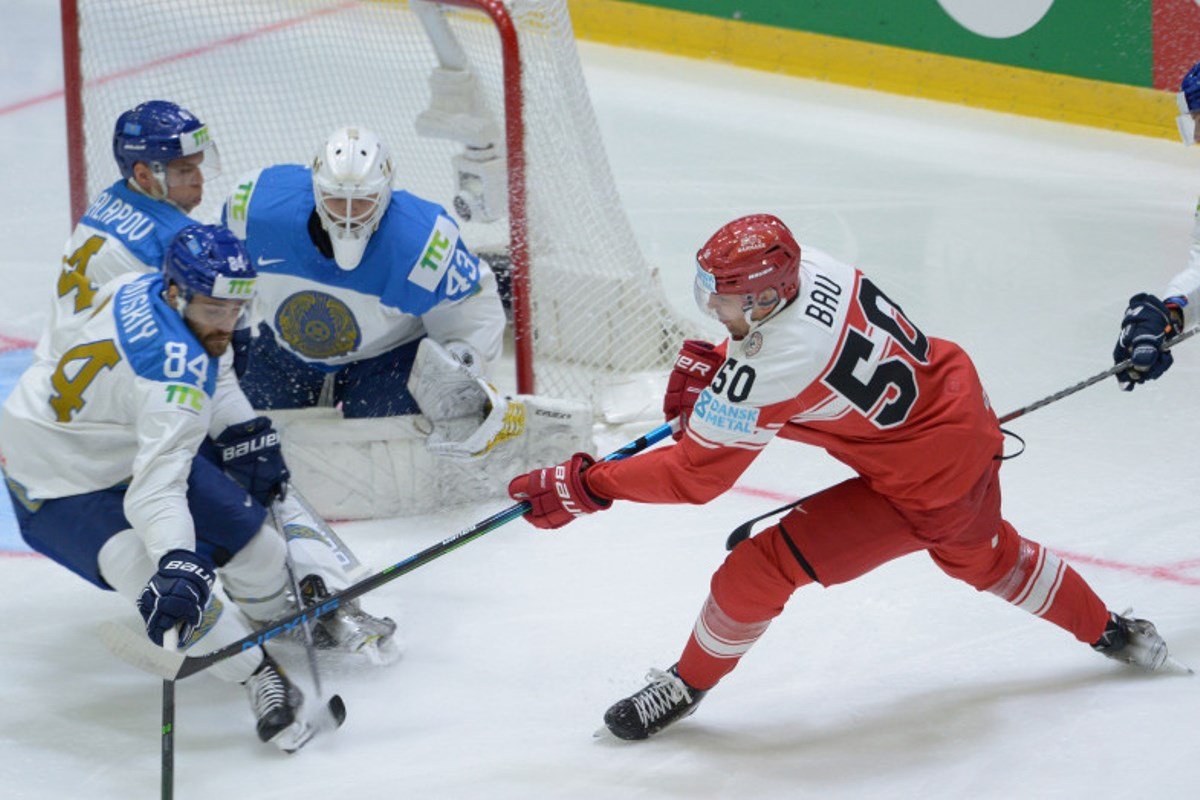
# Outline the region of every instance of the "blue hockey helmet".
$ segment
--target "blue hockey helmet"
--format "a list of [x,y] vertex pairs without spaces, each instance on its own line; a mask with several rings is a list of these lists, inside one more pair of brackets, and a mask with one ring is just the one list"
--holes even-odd
[[215,143],[210,137],[207,126],[187,110],[172,102],[163,100],[150,100],[124,112],[117,118],[113,138],[113,152],[122,176],[127,179],[132,178],[135,162],[144,162],[155,172],[162,173],[170,161],[205,151],[206,177],[214,176],[218,168],[218,156]]
[[254,295],[257,273],[243,244],[229,229],[221,225],[189,225],[179,231],[169,245],[163,264],[163,272],[167,281],[178,286],[182,299],[187,303],[197,294],[220,300],[249,301]]
[[1195,143],[1196,135],[1196,121],[1193,115],[1200,113],[1200,61],[1186,73],[1181,82],[1180,90],[1177,94],[1177,105],[1179,113],[1176,119],[1181,137],[1186,145],[1191,145]]

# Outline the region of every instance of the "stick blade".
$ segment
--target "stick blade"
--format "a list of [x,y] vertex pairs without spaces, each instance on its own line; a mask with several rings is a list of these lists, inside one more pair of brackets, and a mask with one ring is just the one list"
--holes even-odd
[[103,622],[98,629],[99,637],[112,654],[121,660],[139,669],[167,680],[176,680],[187,658],[183,653],[158,647],[145,636],[144,632],[134,631],[123,625],[112,622]]

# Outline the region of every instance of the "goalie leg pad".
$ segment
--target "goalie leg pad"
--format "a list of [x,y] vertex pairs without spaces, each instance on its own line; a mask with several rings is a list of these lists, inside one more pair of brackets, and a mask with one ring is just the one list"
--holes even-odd
[[[422,415],[346,420],[334,409],[307,409],[272,413],[292,475],[291,486],[300,491],[319,517],[330,519],[364,519],[430,513],[449,506],[505,496],[508,480],[515,474],[567,458],[574,452],[593,450],[591,413],[585,404],[519,395],[498,412],[498,432],[517,431],[517,435],[497,437],[481,458],[453,459],[433,455],[425,448],[433,425]],[[513,427],[502,424],[509,404],[520,411],[521,425]]]

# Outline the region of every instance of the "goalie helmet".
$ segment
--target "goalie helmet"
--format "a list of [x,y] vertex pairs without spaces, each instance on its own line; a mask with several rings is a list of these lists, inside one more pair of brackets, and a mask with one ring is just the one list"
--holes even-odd
[[[208,128],[189,111],[170,101],[150,100],[124,112],[117,118],[113,138],[113,152],[122,176],[127,180],[133,178],[134,166],[137,162],[145,162],[163,183],[167,164],[172,160],[204,152],[206,178],[217,175],[219,159],[215,142],[210,137]],[[166,193],[165,181],[162,189]]]
[[163,265],[163,272],[166,280],[178,286],[181,297],[185,303],[200,295],[219,300],[247,301],[253,298],[257,275],[250,258],[241,241],[226,227],[219,225],[189,225],[179,231],[168,246]]
[[764,321],[765,317],[754,321],[755,304],[773,308],[773,313],[797,297],[799,290],[800,247],[785,224],[773,215],[755,214],[736,219],[721,227],[697,252],[697,272],[694,291],[697,305],[705,315],[719,318],[713,296],[741,296],[741,310],[751,325]]
[[343,270],[354,270],[360,262],[370,237],[377,228],[390,202],[393,164],[387,148],[377,135],[367,129],[356,127],[343,127],[334,132],[316,154],[311,167],[315,205],[322,226],[330,236],[336,264]]
[[1180,91],[1176,95],[1178,112],[1176,119],[1180,135],[1185,145],[1193,145],[1196,140],[1196,118],[1192,115],[1200,114],[1200,63],[1196,63],[1186,74],[1181,81]]

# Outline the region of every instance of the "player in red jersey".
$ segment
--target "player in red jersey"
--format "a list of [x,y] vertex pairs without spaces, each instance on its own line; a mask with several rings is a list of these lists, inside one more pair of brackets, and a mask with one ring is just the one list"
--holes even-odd
[[615,499],[654,503],[706,503],[728,490],[774,436],[820,446],[855,471],[858,476],[811,496],[768,529],[736,545],[712,578],[711,590],[678,663],[666,671],[651,670],[647,687],[609,708],[604,722],[621,739],[643,739],[691,713],[703,695],[736,666],[797,588],[813,582],[828,586],[849,581],[899,556],[923,549],[945,573],[1054,623],[1107,656],[1153,670],[1167,662],[1167,647],[1151,623],[1112,614],[1085,581],[1053,552],[1022,536],[1002,517],[999,478],[1003,436],[971,360],[956,343],[926,336],[863,272],[807,247],[803,252],[786,226],[772,215],[753,215],[732,221],[716,232],[697,254],[696,300],[700,308],[726,326],[730,339],[719,345],[686,341],[672,373],[663,407],[668,419],[680,417],[685,432],[676,444],[628,460],[597,463],[581,452],[562,464],[521,475],[510,482],[509,495],[532,504],[525,518],[539,528],[558,528],[580,515],[608,508]]

